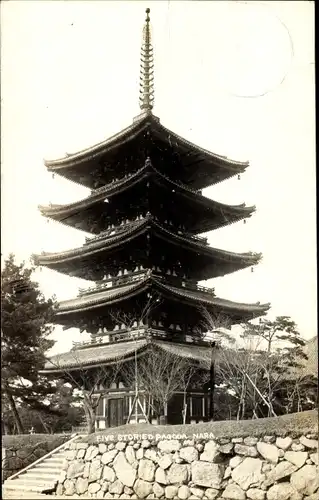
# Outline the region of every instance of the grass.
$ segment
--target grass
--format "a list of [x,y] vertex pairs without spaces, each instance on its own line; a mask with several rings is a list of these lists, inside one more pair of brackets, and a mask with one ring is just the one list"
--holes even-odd
[[25,446],[35,446],[38,444],[43,443],[50,446],[51,450],[59,446],[69,439],[70,439],[70,434],[23,434],[19,435],[2,435],[2,448],[21,448]]
[[318,433],[318,414],[317,410],[312,410],[303,412],[285,415],[277,417],[250,420],[236,421],[221,421],[196,424],[176,425],[168,425],[164,426],[145,424],[140,424],[126,425],[114,428],[110,428],[85,437],[82,439],[90,443],[94,442],[97,436],[106,435],[114,435],[115,441],[118,434],[151,434],[155,437],[156,434],[164,435],[171,434],[186,434],[187,437],[193,437],[193,434],[208,433],[213,433],[216,438],[222,438],[245,437],[250,436],[261,437],[267,435],[284,436],[288,435],[294,437],[309,433]]

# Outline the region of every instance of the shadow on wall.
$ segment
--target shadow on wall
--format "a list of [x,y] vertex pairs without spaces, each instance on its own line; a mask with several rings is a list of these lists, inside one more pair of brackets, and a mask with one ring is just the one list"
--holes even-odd
[[70,439],[70,435],[68,434],[55,435],[41,434],[35,434],[33,435],[7,435],[2,437],[2,482],[12,475],[18,472]]

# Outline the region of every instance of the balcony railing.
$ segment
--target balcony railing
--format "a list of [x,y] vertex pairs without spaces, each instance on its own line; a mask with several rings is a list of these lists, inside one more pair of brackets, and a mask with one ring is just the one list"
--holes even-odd
[[103,239],[107,237],[114,236],[126,231],[128,227],[132,228],[132,229],[136,226],[138,226],[145,217],[144,216],[140,216],[137,220],[133,221],[129,220],[123,221],[123,223],[117,226],[110,227],[108,228],[104,231],[100,232],[97,236],[93,237],[86,237],[85,240],[85,245],[91,244]]
[[194,344],[203,344],[210,343],[209,339],[202,338],[198,339],[192,334],[186,334],[181,331],[171,330],[170,329],[166,330],[154,328],[149,329],[144,326],[130,329],[124,329],[117,331],[109,331],[105,334],[100,336],[95,336],[90,340],[79,342],[72,342],[72,349],[76,349],[88,347],[95,347],[101,345],[111,344],[123,341],[147,338],[170,341],[175,342],[183,341],[184,342]]
[[139,174],[141,171],[145,169],[145,166],[142,167],[134,172],[128,173],[119,178],[114,178],[107,184],[100,187],[96,189],[91,190],[91,195],[97,194],[104,191],[105,190],[109,189],[110,187],[114,187],[120,184],[124,181]]
[[88,294],[102,291],[110,288],[114,288],[138,281],[146,278],[147,270],[138,270],[138,271],[127,274],[121,276],[111,277],[106,278],[102,281],[96,283],[96,285],[86,288],[79,288],[79,296],[87,295]]
[[[137,216],[135,220],[131,220],[127,219],[116,226],[114,224],[110,227],[93,237],[85,237],[85,245],[96,242],[105,238],[119,234],[122,232],[126,231],[129,227],[133,229],[134,227],[139,225],[148,215],[140,214],[142,215]],[[179,227],[176,232],[176,226],[172,221],[166,222],[160,221],[155,216],[154,219],[162,225],[168,230],[172,233],[172,230],[181,236],[186,237],[192,240],[197,241],[207,246],[208,245],[208,241],[207,237],[198,236],[188,233],[180,228]]]
[[120,331],[109,331],[105,334],[100,336],[96,336],[90,340],[79,342],[72,342],[72,344],[74,349],[84,347],[92,346],[92,347],[97,345],[113,343],[125,340],[129,340],[142,338],[146,337],[146,328],[137,328],[135,329],[128,329]]
[[202,286],[192,280],[186,279],[170,274],[162,275],[155,271],[150,272],[150,270],[141,269],[136,271],[125,274],[121,276],[111,277],[106,278],[95,285],[87,288],[80,288],[78,296],[82,296],[102,291],[110,288],[114,288],[143,280],[152,274],[154,277],[165,284],[180,288],[181,287],[189,290],[200,291],[215,296],[215,289]]

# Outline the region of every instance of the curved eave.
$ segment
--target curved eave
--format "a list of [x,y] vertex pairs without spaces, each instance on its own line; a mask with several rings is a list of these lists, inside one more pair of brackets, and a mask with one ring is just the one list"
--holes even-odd
[[243,172],[249,165],[249,162],[244,162],[232,160],[226,156],[218,155],[198,146],[191,142],[183,138],[162,125],[157,117],[151,114],[147,114],[134,122],[123,130],[107,139],[91,147],[76,153],[68,155],[66,157],[54,160],[45,160],[45,164],[48,170],[58,172],[91,160],[116,148],[132,140],[149,125],[153,127],[155,132],[164,135],[164,138],[170,145],[173,138],[177,147],[190,149],[204,157],[207,160],[224,167],[229,170],[233,170],[234,174]]
[[131,176],[105,186],[104,188],[96,190],[88,196],[78,201],[68,204],[60,205],[56,204],[52,204],[48,206],[43,205],[39,205],[38,208],[43,216],[58,220],[72,215],[88,208],[93,205],[102,201],[106,198],[119,194],[131,188],[149,175],[148,167],[144,166]]
[[52,356],[45,364],[44,368],[40,373],[54,373],[81,367],[81,370],[98,366],[104,363],[110,364],[113,362],[128,360],[132,355],[145,349],[147,345],[147,339],[142,339],[140,340],[134,340],[123,342],[118,342],[115,344],[94,346],[79,350],[74,350],[57,355]]
[[152,167],[144,166],[131,176],[107,185],[79,201],[70,204],[45,206],[41,205],[38,207],[42,215],[57,220],[64,219],[90,207],[93,205],[102,201],[106,198],[111,198],[124,192],[141,182],[150,175],[151,171],[156,175],[157,180],[165,184],[167,188],[177,190],[180,195],[189,199],[195,204],[214,211],[219,211],[225,215],[225,223],[221,222],[220,226],[227,225],[228,221],[227,216],[231,217],[231,222],[234,220],[240,220],[247,217],[250,217],[255,210],[255,206],[246,207],[246,204],[234,205],[228,205],[213,200],[183,185],[173,181]]
[[107,251],[121,245],[122,246],[149,230],[150,226],[153,226],[156,235],[170,243],[188,248],[192,251],[220,259],[226,261],[239,262],[243,262],[246,266],[255,265],[259,262],[262,254],[246,253],[236,253],[211,247],[201,242],[173,233],[169,231],[150,219],[147,218],[119,234],[104,239],[95,243],[90,243],[81,247],[58,253],[53,253],[41,254],[34,257],[38,265],[58,264],[87,257],[97,253]]
[[137,283],[126,285],[116,288],[112,288],[99,292],[98,292],[68,300],[60,302],[56,314],[57,318],[80,311],[82,312],[97,308],[106,305],[110,305],[127,299],[145,290],[152,285],[150,279],[144,279]]
[[116,289],[110,289],[66,301],[61,302],[56,313],[57,322],[65,316],[81,312],[90,311],[97,308],[103,307],[126,300],[146,290],[152,286],[161,294],[179,301],[185,301],[194,307],[198,307],[204,305],[208,307],[218,308],[226,313],[233,315],[235,314],[252,317],[257,317],[266,313],[270,309],[270,304],[251,304],[239,303],[220,298],[206,292],[191,290],[184,288],[178,288],[162,283],[154,278],[148,277],[140,282],[120,287]]
[[172,144],[172,139],[176,141],[176,145],[184,147],[191,149],[195,152],[203,156],[207,159],[215,163],[218,162],[219,165],[234,171],[234,175],[237,173],[242,173],[249,165],[249,161],[239,161],[233,160],[227,157],[228,156],[219,155],[203,148],[185,139],[169,129],[165,127],[160,123],[156,122],[154,125],[154,127],[158,132],[166,134],[169,138],[169,143]]
[[93,146],[59,159],[53,160],[45,160],[44,163],[49,171],[56,171],[69,168],[91,160],[103,154],[112,149],[122,145],[132,140],[142,131],[146,128],[151,117],[147,116],[135,121],[129,126],[105,140]]
[[270,303],[265,304],[255,303],[240,303],[217,297],[201,291],[195,291],[184,288],[178,288],[170,285],[159,283],[161,282],[156,281],[159,287],[171,293],[177,297],[186,299],[210,306],[218,307],[227,312],[231,312],[231,311],[240,313],[242,312],[250,314],[254,317],[265,314],[270,308]]
[[211,356],[211,346],[195,345],[190,345],[172,342],[153,340],[139,339],[141,340],[129,340],[112,344],[107,344],[87,347],[83,349],[71,351],[53,356],[46,362],[44,368],[40,373],[60,373],[67,370],[85,369],[94,368],[95,366],[110,365],[119,362],[123,362],[132,359],[132,355],[142,356],[146,354],[148,346],[153,345],[175,356],[206,363]]

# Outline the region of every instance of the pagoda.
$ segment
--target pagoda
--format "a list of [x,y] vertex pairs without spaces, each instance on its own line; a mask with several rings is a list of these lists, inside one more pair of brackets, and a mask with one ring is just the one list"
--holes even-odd
[[[211,247],[206,238],[199,235],[248,218],[253,214],[255,207],[222,204],[202,195],[203,189],[243,173],[248,166],[248,162],[238,162],[200,148],[163,126],[153,112],[154,97],[153,64],[149,10],[147,8],[141,52],[140,98],[139,102],[141,112],[128,127],[101,143],[79,152],[60,159],[45,162],[48,171],[89,188],[92,192],[86,197],[72,204],[39,206],[43,216],[91,234],[82,246],[65,251],[37,255],[35,259],[38,265],[72,276],[95,282],[94,286],[80,290],[77,297],[59,303],[55,321],[66,329],[75,327],[90,334],[92,340],[74,346],[70,352],[52,358],[45,364],[44,373],[63,376],[66,369],[75,373],[84,367],[89,372],[99,366],[112,364],[119,356],[128,361],[137,353],[142,359],[151,345],[179,356],[198,359],[211,348],[205,337],[207,330],[203,317],[203,310],[214,316],[227,318],[230,324],[245,322],[266,313],[270,305],[239,303],[217,297],[213,289],[200,286],[198,282],[254,266],[260,261],[261,255],[254,253],[236,253]],[[103,387],[104,397],[97,414],[97,428],[125,424],[132,402],[133,389],[125,387],[120,379],[116,385],[117,397],[113,399],[109,387]],[[188,396],[192,401],[186,422],[203,421],[208,417],[209,405],[208,391],[202,387],[201,391],[189,391]],[[168,412],[168,423],[182,423],[176,411]],[[142,421],[144,415],[137,415],[138,421]]]

